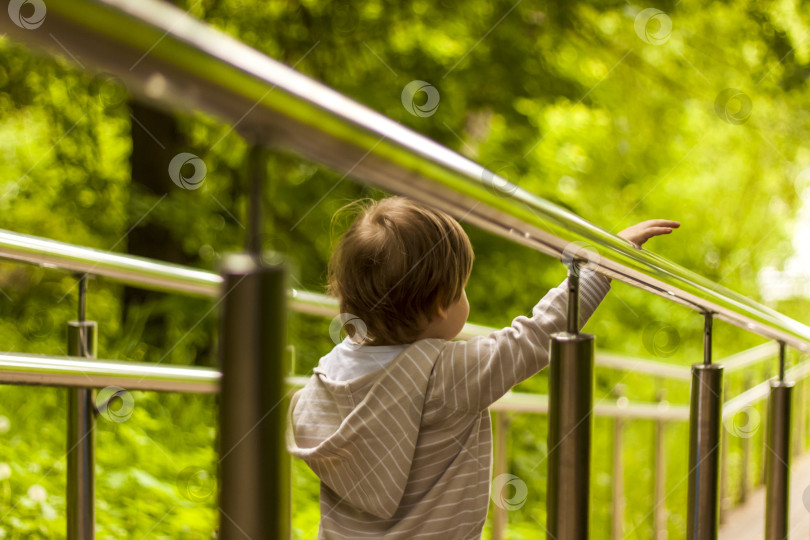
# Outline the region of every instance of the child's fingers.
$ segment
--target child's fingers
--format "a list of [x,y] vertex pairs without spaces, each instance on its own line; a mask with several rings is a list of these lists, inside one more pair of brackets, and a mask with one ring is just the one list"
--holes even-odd
[[677,228],[681,225],[678,221],[670,220],[658,219],[654,219],[643,222],[644,225],[648,227],[658,227]]
[[645,229],[644,234],[648,239],[649,238],[660,235],[669,234],[673,231],[673,227],[661,226],[651,227]]

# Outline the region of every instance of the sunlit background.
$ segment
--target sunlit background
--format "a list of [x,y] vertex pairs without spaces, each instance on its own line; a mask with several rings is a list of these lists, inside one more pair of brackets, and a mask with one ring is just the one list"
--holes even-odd
[[[796,2],[707,2],[465,1],[202,0],[176,3],[180,8],[325,84],[478,162],[519,185],[614,233],[640,220],[667,217],[683,224],[671,237],[653,239],[645,248],[807,324],[810,265],[810,119],[807,108],[810,6]],[[112,75],[93,71],[55,39],[49,56],[2,36],[0,46],[0,228],[88,246],[214,269],[224,253],[242,250],[248,213],[244,190],[247,144],[233,128],[205,115],[172,114],[133,99]],[[134,409],[125,422],[98,422],[97,515],[99,538],[211,538],[216,526],[216,398],[133,391]],[[0,538],[62,538],[65,534],[65,390],[0,386]],[[216,312],[209,301],[133,290],[98,279],[89,282],[88,318],[99,321],[99,356],[110,359],[216,366]],[[353,199],[384,194],[293,156],[273,152],[269,157],[264,246],[286,253],[294,268],[292,286],[323,292],[330,249],[349,219],[334,212]],[[617,282],[587,328],[602,350],[686,366],[701,360],[703,319],[699,314]],[[477,254],[468,289],[472,322],[499,327],[527,311],[566,275],[561,262],[466,226]],[[75,278],[48,269],[0,263],[0,350],[64,355],[67,324],[77,312]],[[509,470],[528,485],[526,503],[508,513],[507,539],[539,538],[544,532],[546,417],[525,414],[512,416],[508,447]],[[623,454],[626,504],[621,520],[625,538],[653,539],[653,421],[639,420],[627,424]],[[666,533],[671,540],[686,537],[687,428],[675,422],[667,429]],[[614,402],[618,383],[629,401],[657,402],[663,395],[673,404],[687,404],[689,384],[603,369],[597,374],[596,399]],[[611,537],[612,420],[595,420],[592,537]],[[291,314],[289,326],[298,374],[305,375],[333,345],[325,319]],[[740,482],[742,468],[762,470],[762,428],[748,442],[729,437],[727,507],[762,480],[754,472]],[[294,464],[294,522],[296,539],[316,538],[318,517],[318,481],[302,463]],[[761,343],[764,339],[717,322],[714,353],[718,359]],[[207,173],[192,189],[171,180],[169,163],[182,151],[200,157]],[[774,374],[775,362],[729,378],[730,396]],[[520,391],[546,393],[546,376],[543,372],[519,386]]]

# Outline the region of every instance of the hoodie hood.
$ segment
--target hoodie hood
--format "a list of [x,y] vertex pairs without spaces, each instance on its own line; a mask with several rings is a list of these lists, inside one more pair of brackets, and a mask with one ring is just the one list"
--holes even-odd
[[[337,381],[329,378],[320,365],[306,385],[293,396],[290,406],[287,445],[291,454],[305,461],[321,480],[342,499],[357,508],[383,519],[391,518],[398,508],[407,483],[416,446],[429,379],[443,340],[427,339],[416,343],[432,345],[415,348],[413,344],[396,357],[388,366],[349,381]],[[425,354],[426,348],[436,354]]]

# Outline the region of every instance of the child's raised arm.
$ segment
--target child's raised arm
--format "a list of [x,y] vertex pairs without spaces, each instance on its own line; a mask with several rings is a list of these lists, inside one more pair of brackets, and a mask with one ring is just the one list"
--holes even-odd
[[[561,285],[547,293],[533,309],[531,317],[521,316],[515,318],[510,326],[492,333],[486,337],[477,337],[467,341],[450,342],[445,345],[435,365],[433,399],[441,399],[445,408],[474,413],[484,410],[515,385],[541,370],[548,364],[550,339],[552,333],[565,331],[567,327],[567,278]],[[580,276],[580,328],[585,324],[610,289],[610,279],[587,268]],[[652,237],[670,233],[681,224],[667,220],[649,220],[623,230],[618,234],[638,248]]]

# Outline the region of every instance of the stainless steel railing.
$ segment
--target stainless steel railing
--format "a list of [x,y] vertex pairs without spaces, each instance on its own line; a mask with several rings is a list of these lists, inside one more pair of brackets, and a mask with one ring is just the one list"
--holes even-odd
[[589,244],[589,263],[606,275],[716,317],[804,351],[810,350],[810,328],[649,251],[634,249],[628,242],[568,211],[514,185],[464,157],[268,57],[160,0],[50,0],[42,31],[26,31],[3,18],[0,29],[16,39],[53,49],[51,34],[58,35],[61,44],[74,54],[120,77],[131,90],[156,103],[181,110],[197,107],[231,122],[253,140],[291,150],[384,189],[439,207],[456,217],[508,239],[560,258],[573,241]]
[[[214,298],[219,296],[223,278],[216,273],[142,257],[99,250],[44,238],[0,229],[0,260],[15,261],[65,271],[82,272],[145,289],[198,295]],[[635,359],[600,350],[595,357],[596,366],[611,368],[688,381],[691,376],[688,368],[648,359]],[[290,289],[288,295],[289,305],[292,310],[304,314],[332,317],[339,315],[338,299],[322,294],[298,289]],[[775,357],[779,351],[776,343],[769,342],[724,359],[725,373],[733,372],[762,361],[763,357]],[[458,337],[465,339],[475,336],[486,336],[498,329],[467,322]]]
[[[691,420],[688,538],[712,538],[717,535],[719,422],[722,416],[722,367],[712,361],[712,323],[715,317],[779,342],[780,378],[771,388],[774,424],[787,425],[790,417],[790,385],[784,382],[785,345],[810,352],[810,328],[659,256],[633,247],[609,232],[500,178],[483,167],[263,55],[173,7],[156,0],[49,0],[47,17],[40,31],[28,31],[0,17],[0,29],[17,39],[51,48],[54,35],[72,53],[119,76],[136,93],[163,106],[184,110],[194,107],[219,115],[256,143],[290,149],[308,158],[350,174],[360,180],[438,207],[461,219],[513,241],[569,261],[569,332],[553,338],[550,374],[556,381],[549,400],[550,424],[561,438],[553,440],[583,457],[589,451],[592,390],[577,374],[591,377],[592,339],[576,332],[577,270],[584,262],[601,273],[700,311],[705,320],[703,363],[693,366]],[[555,492],[549,496],[549,524],[562,540],[587,536],[587,526],[571,516],[582,516],[587,521],[587,459],[579,459],[575,466],[564,465],[555,453],[549,461]],[[150,288],[168,289],[178,280],[178,290],[206,295],[229,280],[208,280],[194,271],[177,279],[143,263],[117,260],[115,254],[74,253],[73,270],[96,273],[135,283],[142,272]],[[254,327],[244,338],[246,357],[240,360],[237,348],[228,349],[223,367],[244,378],[247,365],[261,371],[261,356],[276,350],[277,342],[260,347],[261,335]],[[241,280],[229,274],[233,285],[223,297],[232,293],[250,303],[246,290],[265,291],[263,277],[272,271],[257,266]],[[780,478],[786,473],[789,456],[780,454],[769,458],[769,478]],[[9,241],[5,248],[21,257],[53,255],[32,245],[14,245]],[[252,198],[250,232],[259,224],[257,197]],[[768,506],[769,524],[785,525],[773,504]],[[235,333],[247,332],[246,327],[234,324],[226,316],[224,327]],[[260,321],[278,308],[275,303],[255,312]],[[96,267],[82,267],[80,261],[93,255],[98,259]],[[266,525],[253,514],[243,518],[260,529]],[[256,235],[247,242],[254,257],[259,257]],[[578,420],[569,426],[565,410],[577,410]],[[781,527],[768,525],[766,536],[779,537]],[[569,253],[574,242],[585,242],[590,248]],[[239,396],[231,392],[222,398],[228,408]],[[779,432],[775,434],[772,447],[786,448]],[[248,412],[253,415],[264,401],[256,398]],[[266,286],[277,292],[281,280],[269,280]],[[253,189],[258,190],[262,179],[254,174]],[[250,490],[255,495],[263,493],[263,483]],[[266,465],[255,461],[256,470],[266,471]],[[557,505],[564,498],[571,499],[572,505]],[[243,468],[233,473],[246,476]],[[78,348],[89,352],[89,344]]]
[[[89,388],[116,386],[130,390],[212,393],[219,392],[221,374],[217,369],[208,368],[17,353],[0,353],[0,383]],[[221,278],[216,274],[144,258],[118,254],[113,257],[106,253],[61,242],[0,230],[0,259],[45,266],[64,271],[90,270],[115,281],[147,288],[216,297]],[[594,405],[593,416],[616,419],[614,441],[622,441],[623,420],[644,419],[656,421],[656,432],[662,434],[668,423],[689,421],[689,408],[685,405],[600,400]],[[507,415],[516,413],[549,414],[548,395],[510,392],[491,407],[495,425],[501,427],[495,441],[494,476],[506,473],[505,447],[509,426]],[[601,351],[595,355],[596,367],[644,374],[663,380],[690,381],[688,368]],[[289,290],[290,307],[295,311],[329,318],[339,314],[335,298],[307,291]],[[727,372],[737,372],[776,357],[780,349],[773,343],[767,343],[722,359]],[[766,398],[770,384],[766,381],[725,402],[722,415],[727,419]],[[657,445],[655,453],[656,486],[665,483],[665,458],[663,445]],[[493,507],[493,538],[501,538],[505,524],[505,510]],[[496,329],[467,323],[462,333],[463,338],[488,334]],[[798,381],[810,375],[810,363],[803,363],[788,371],[787,378]],[[307,381],[305,376],[286,378],[288,387],[300,387]],[[147,276],[125,270],[140,266],[150,268],[153,272]],[[665,500],[655,499],[656,513],[666,511]],[[623,499],[623,489],[614,493],[614,501]],[[656,539],[661,525],[657,519]],[[155,275],[161,276],[158,284],[154,279]],[[720,467],[725,469],[725,457]]]
[[[131,390],[141,390],[210,393],[218,392],[221,373],[216,369],[69,357],[0,352],[0,382],[8,384],[31,384],[85,388],[117,386]],[[56,270],[73,271],[86,268],[100,269],[98,273],[112,280],[145,287],[171,291],[175,280],[184,282],[186,288],[177,287],[178,292],[216,297],[215,288],[199,286],[221,281],[218,275],[149,259],[117,254],[114,263],[105,267],[98,260],[107,254],[69,244],[0,230],[0,258],[51,267]],[[662,433],[667,423],[689,421],[688,406],[663,403],[641,403],[601,400],[594,405],[593,416],[617,419],[614,440],[620,441],[622,437],[622,419],[647,419],[656,421],[656,429]],[[495,439],[495,475],[506,473],[504,456],[508,425],[505,415],[513,413],[549,414],[548,396],[510,392],[492,406],[496,426],[501,426],[501,432]],[[645,374],[656,378],[686,381],[690,379],[689,371],[684,367],[599,351],[595,360],[597,367]],[[336,299],[307,291],[291,290],[288,295],[293,310],[330,318],[338,314]],[[772,358],[778,353],[778,347],[770,342],[723,359],[727,372],[739,371]],[[726,402],[723,411],[724,417],[729,417],[767,397],[768,385],[767,381]],[[494,538],[500,538],[505,524],[504,511],[496,506],[492,517]],[[127,274],[121,271],[139,265],[153,269],[153,274],[161,275],[161,284],[156,284],[151,276],[142,276],[138,273]],[[789,371],[787,377],[802,381],[810,372],[810,363],[804,363]],[[468,324],[463,331],[464,337],[489,334],[494,328]],[[287,384],[292,387],[303,386],[306,377],[287,377]],[[32,249],[18,251],[7,246],[25,246],[27,241],[39,251],[32,255]],[[664,483],[663,466],[657,465],[656,485]],[[657,464],[665,459],[662,446],[655,452]],[[664,499],[655,501],[657,512],[665,511]],[[620,500],[624,492],[620,490],[614,494],[614,500]]]

